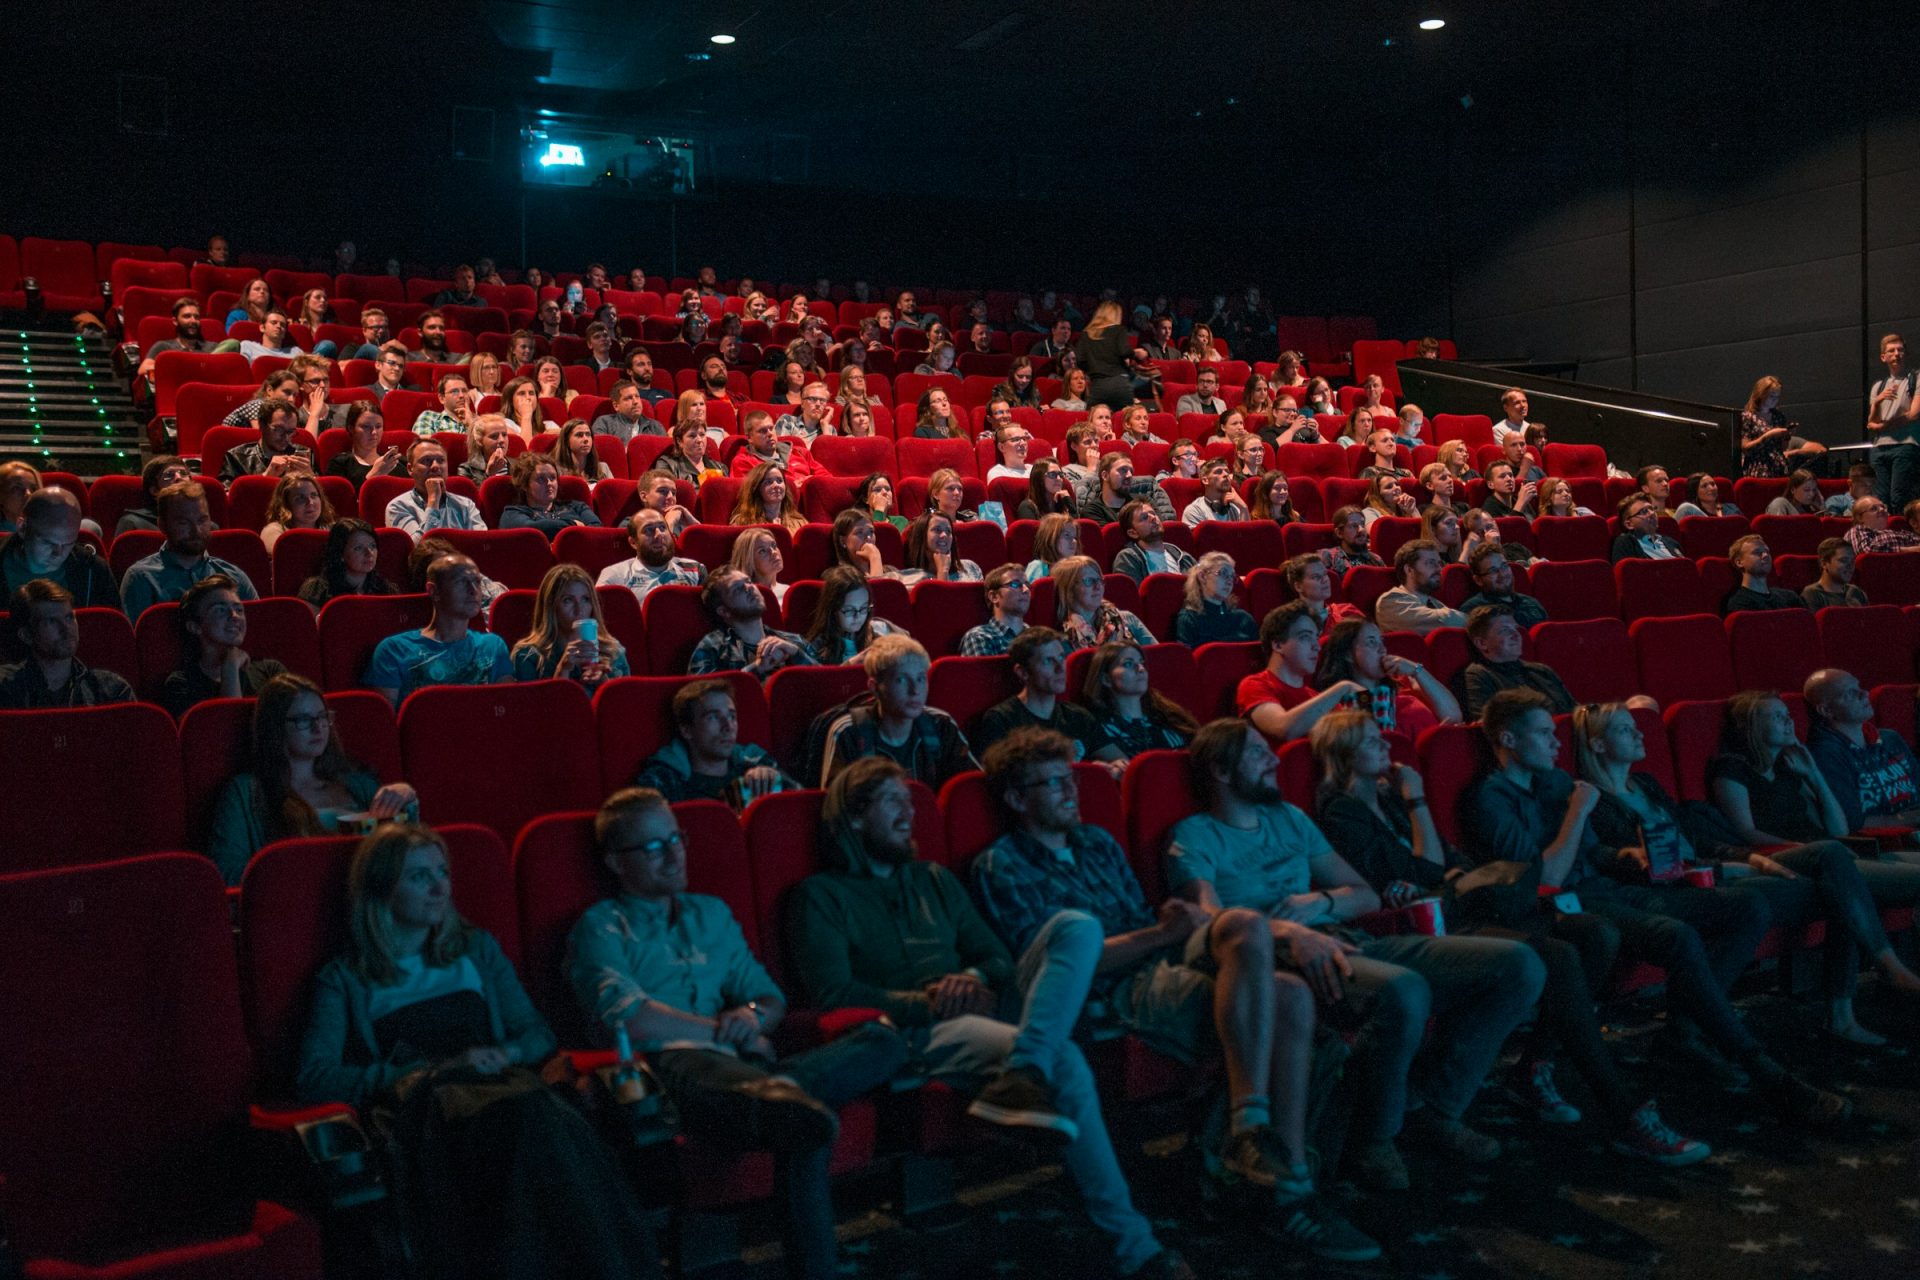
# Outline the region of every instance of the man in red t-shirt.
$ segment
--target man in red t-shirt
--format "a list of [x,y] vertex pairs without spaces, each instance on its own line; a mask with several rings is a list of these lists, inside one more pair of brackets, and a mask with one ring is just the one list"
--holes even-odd
[[1363,687],[1354,681],[1341,681],[1325,690],[1315,690],[1309,682],[1319,658],[1320,624],[1307,601],[1294,600],[1271,611],[1262,622],[1260,640],[1267,657],[1265,670],[1245,677],[1236,690],[1236,711],[1275,743],[1306,736],[1321,717],[1349,698],[1366,696]]

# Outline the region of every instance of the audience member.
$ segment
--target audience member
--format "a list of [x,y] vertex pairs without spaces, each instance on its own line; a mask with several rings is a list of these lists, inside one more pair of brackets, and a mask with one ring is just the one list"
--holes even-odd
[[1610,551],[1610,560],[1615,563],[1625,559],[1685,559],[1678,543],[1659,531],[1659,514],[1655,504],[1642,494],[1637,493],[1622,500],[1619,510],[1621,532],[1614,538]]
[[206,552],[213,526],[204,488],[195,480],[164,489],[158,497],[161,528],[167,539],[160,550],[130,566],[122,577],[121,592],[129,618],[137,619],[142,611],[154,604],[180,599],[193,584],[219,574],[231,580],[234,591],[242,601],[259,598],[253,584],[242,570]]
[[[1592,517],[1595,513],[1589,508],[1578,504],[1575,499],[1572,485],[1566,478],[1549,476],[1540,483],[1538,515],[1544,517]],[[1703,513],[1697,510],[1691,514]]]
[[1104,763],[1117,779],[1126,762],[1118,746],[1107,738],[1086,710],[1066,701],[1066,641],[1059,631],[1032,625],[1015,637],[1009,649],[1010,666],[1022,686],[1017,693],[979,714],[969,727],[967,738],[977,756],[1017,729],[1036,726],[1060,731],[1075,742],[1079,758]]
[[1114,642],[1100,646],[1092,654],[1081,699],[1102,733],[1117,747],[1126,762],[1147,750],[1185,747],[1197,730],[1197,723],[1184,708],[1150,686],[1151,676],[1144,651],[1129,642]]
[[[1910,746],[1896,731],[1874,725],[1874,704],[1861,682],[1847,672],[1830,668],[1815,672],[1804,684],[1803,693],[1813,721],[1806,746],[1845,814],[1847,831],[1853,833],[1869,827],[1920,827],[1920,773]],[[1904,855],[1900,861],[1920,861]]]
[[1118,639],[1129,639],[1142,646],[1157,643],[1152,634],[1133,612],[1115,606],[1105,598],[1105,580],[1097,562],[1087,555],[1062,558],[1051,570],[1055,596],[1056,622],[1071,649],[1090,647]]
[[473,621],[484,611],[484,580],[472,560],[462,554],[444,554],[431,561],[426,570],[426,591],[433,611],[425,628],[386,637],[375,649],[363,679],[365,685],[386,697],[396,707],[418,688],[443,685],[481,685],[508,682],[514,678],[507,645],[500,637],[472,628]]
[[273,398],[264,402],[257,419],[259,437],[257,441],[240,444],[228,450],[222,464],[220,480],[229,485],[240,476],[265,474],[277,479],[291,472],[311,472],[313,468],[312,452],[305,447],[294,442],[297,428],[294,406],[289,401]]
[[763,680],[785,665],[815,665],[802,637],[764,626],[766,602],[759,587],[741,570],[731,567],[713,572],[703,588],[702,603],[715,626],[694,648],[688,664],[688,674],[707,675],[726,670],[741,670]]
[[9,621],[26,656],[21,662],[0,667],[0,710],[25,710],[98,706],[135,701],[135,693],[127,680],[113,672],[88,666],[78,659],[79,629],[72,592],[57,582],[33,578],[11,593]]
[[1298,599],[1305,601],[1323,639],[1334,624],[1350,619],[1360,619],[1365,616],[1357,606],[1332,600],[1335,582],[1328,565],[1328,551],[1293,556],[1280,567],[1288,587]]
[[1503,392],[1501,398],[1503,417],[1492,425],[1495,444],[1502,444],[1510,436],[1519,436],[1524,440],[1525,428],[1530,425],[1526,418],[1529,407],[1527,395],[1521,388],[1513,387]]
[[1345,703],[1352,704],[1369,694],[1359,682],[1350,680],[1316,691],[1311,682],[1319,655],[1323,627],[1310,602],[1300,598],[1273,609],[1261,623],[1259,639],[1265,658],[1263,670],[1244,677],[1236,688],[1235,711],[1275,743],[1305,737],[1320,718]]
[[317,477],[310,472],[296,472],[282,476],[270,498],[264,514],[265,523],[261,531],[261,539],[266,550],[271,554],[282,533],[289,529],[328,529],[338,518]]
[[1682,483],[1682,501],[1675,513],[1679,519],[1701,516],[1737,516],[1742,514],[1736,504],[1721,497],[1719,480],[1708,472],[1689,474]]
[[[1008,402],[996,398],[989,406],[989,421],[992,425],[992,438],[1000,460],[986,473],[988,482],[1001,478],[1031,480],[1032,467],[1027,461],[1033,437],[1029,429],[1012,419]],[[993,413],[996,409],[1002,412],[1005,420],[993,423]]]
[[113,531],[115,535],[136,530],[159,530],[156,496],[162,489],[195,479],[195,468],[178,456],[164,454],[154,456],[142,467],[141,476],[145,505],[125,510]]
[[806,640],[808,655],[818,665],[842,665],[855,662],[877,638],[894,633],[894,627],[884,619],[874,616],[867,574],[857,565],[839,564],[828,567],[822,574],[822,588]]
[[1342,574],[1346,568],[1363,565],[1384,567],[1385,562],[1371,551],[1368,532],[1368,523],[1361,508],[1343,505],[1332,513],[1330,521],[1336,542],[1334,550],[1336,554],[1335,564],[1340,566]]
[[1193,557],[1176,545],[1163,541],[1164,528],[1161,519],[1148,501],[1133,499],[1120,508],[1117,521],[1127,540],[1127,545],[1114,555],[1113,571],[1127,576],[1137,583],[1154,573],[1186,574],[1194,565]]
[[1027,627],[1026,617],[1031,600],[1031,592],[1025,572],[1017,565],[1008,563],[985,573],[983,584],[991,615],[988,621],[967,630],[961,639],[959,651],[964,657],[1002,656],[1008,652],[1013,639]]
[[1920,531],[1891,526],[1889,506],[1877,496],[1855,501],[1852,513],[1853,525],[1845,535],[1846,541],[1856,554],[1904,552],[1920,551]]
[[474,415],[466,431],[466,458],[458,467],[458,474],[466,478],[478,489],[492,475],[510,475],[513,432],[508,420],[499,413]]
[[982,581],[983,575],[975,561],[954,555],[953,520],[934,511],[927,511],[908,525],[904,542],[903,567],[896,576],[910,586],[923,581]]
[[1874,494],[1876,490],[1876,478],[1870,463],[1855,463],[1848,469],[1848,487],[1845,492],[1828,495],[1823,504],[1823,514],[1839,517],[1850,517],[1853,505],[1857,499]]
[[979,767],[960,728],[949,714],[926,704],[930,656],[921,644],[902,634],[877,637],[862,657],[871,700],[857,699],[827,724],[820,774],[821,785],[828,785],[857,761],[877,756],[893,761],[907,776],[924,784],[937,793],[952,777]]
[[1486,475],[1486,495],[1482,503],[1482,509],[1496,518],[1514,517],[1531,518],[1537,493],[1534,483],[1519,484],[1514,466],[1503,458],[1488,464]]
[[1465,626],[1466,617],[1461,611],[1447,607],[1439,598],[1443,568],[1438,547],[1425,539],[1415,539],[1400,545],[1393,560],[1398,585],[1378,596],[1374,613],[1382,630],[1407,631],[1422,635],[1441,628]]
[[1788,477],[1785,491],[1768,503],[1764,513],[1771,516],[1820,516],[1826,514],[1823,497],[1818,478],[1809,470],[1796,470]]
[[1246,642],[1258,638],[1258,623],[1241,607],[1235,594],[1237,575],[1233,559],[1224,552],[1208,552],[1186,569],[1183,607],[1174,617],[1174,638],[1190,648],[1216,641]]
[[855,492],[855,504],[877,523],[890,523],[898,530],[904,531],[908,523],[907,519],[895,510],[895,491],[891,478],[882,471],[870,474],[862,480]]
[[378,573],[379,540],[374,527],[363,520],[349,517],[336,521],[329,527],[327,540],[313,574],[302,583],[297,595],[317,610],[329,600],[342,595],[394,595],[396,589]]
[[74,607],[120,607],[123,599],[107,561],[88,543],[80,541],[84,521],[79,498],[60,486],[48,486],[32,491],[20,513],[17,531],[0,546],[0,576],[8,599],[31,580],[45,579],[65,588],[72,596]]
[[1217,370],[1210,368],[1201,368],[1197,374],[1195,391],[1181,396],[1176,403],[1175,410],[1176,415],[1196,414],[1221,415],[1229,409],[1226,402],[1219,394],[1219,376]]
[[739,741],[737,707],[732,687],[726,680],[710,679],[685,683],[675,692],[670,708],[676,736],[645,762],[635,779],[635,785],[660,791],[671,803],[697,799],[720,800],[742,810],[758,797],[798,787],[761,745]]
[[398,447],[382,448],[386,419],[377,403],[357,399],[348,405],[344,421],[347,443],[326,465],[325,474],[345,478],[357,491],[370,476],[391,474],[404,465],[403,451]]
[[965,505],[965,485],[958,470],[948,467],[935,469],[927,479],[927,512],[945,517],[950,523],[957,524],[981,519],[978,511]]
[[745,445],[734,456],[730,471],[734,477],[746,477],[761,466],[776,465],[798,487],[821,470],[805,444],[797,440],[776,438],[772,417],[767,411],[755,409],[747,412],[743,426]]
[[247,613],[231,579],[215,573],[197,581],[181,596],[175,622],[179,637],[181,667],[166,677],[160,701],[177,720],[196,704],[214,698],[256,697],[269,680],[286,672],[284,665],[272,659],[254,659],[242,648],[248,625]]
[[591,507],[578,499],[560,500],[560,469],[549,454],[529,451],[512,460],[510,474],[518,500],[505,506],[501,519],[501,529],[528,527],[536,529],[551,539],[563,529],[577,526],[600,527],[601,522]]
[[1795,427],[1777,408],[1782,390],[1780,379],[1764,375],[1755,383],[1741,415],[1740,427],[1741,471],[1742,476],[1774,477],[1788,474],[1786,451]]
[[1462,718],[1456,698],[1423,664],[1389,652],[1380,629],[1373,622],[1362,620],[1337,623],[1323,639],[1314,678],[1315,687],[1326,688],[1352,679],[1364,687],[1364,709],[1369,709],[1384,731],[1398,731],[1415,742],[1432,724],[1457,722]]
[[592,578],[580,565],[561,562],[546,572],[535,596],[528,634],[513,644],[509,656],[516,680],[571,679],[592,689],[607,680],[632,674],[626,654],[606,625]]
[[1870,603],[1864,590],[1853,584],[1856,556],[1852,546],[1843,538],[1828,538],[1821,541],[1817,549],[1820,577],[1801,590],[1801,597],[1807,608],[1817,611],[1823,608],[1843,606],[1864,607]]
[[1200,468],[1200,478],[1206,483],[1203,492],[1190,503],[1181,514],[1182,523],[1195,528],[1206,521],[1244,521],[1250,518],[1248,505],[1234,487],[1231,464],[1225,458],[1209,458]]
[[684,480],[697,487],[713,477],[726,474],[724,468],[706,453],[711,442],[703,421],[677,423],[672,430],[674,443],[656,458],[654,466],[678,480]]
[[1465,549],[1460,517],[1449,506],[1429,505],[1422,509],[1419,538],[1433,543],[1440,557],[1443,566],[1464,562]]
[[1466,720],[1479,720],[1492,696],[1505,689],[1527,688],[1542,694],[1554,715],[1567,714],[1576,702],[1553,667],[1521,659],[1525,633],[1511,610],[1503,604],[1482,604],[1469,611],[1466,634],[1477,658],[1462,671],[1461,685]]
[[409,443],[405,455],[413,488],[389,501],[385,513],[385,526],[403,530],[416,540],[429,531],[447,529],[485,530],[487,526],[476,503],[472,500],[449,490],[447,479],[448,456],[445,447],[431,438],[419,438]]
[[1727,616],[1737,612],[1788,609],[1804,611],[1808,606],[1801,596],[1785,588],[1769,586],[1773,565],[1772,555],[1764,539],[1757,535],[1746,535],[1736,540],[1731,547],[1729,558],[1735,571],[1740,575],[1740,583],[1721,600],[1721,612]]
[[1875,474],[1877,495],[1891,507],[1902,509],[1920,495],[1920,449],[1914,448],[1916,436],[1915,421],[1920,418],[1920,373],[1907,364],[1904,340],[1898,333],[1887,333],[1880,339],[1878,355],[1887,375],[1870,386],[1866,434],[1873,446],[1870,462]]
[[427,437],[439,433],[467,434],[476,416],[469,384],[464,374],[451,372],[440,375],[435,386],[442,403],[442,409],[424,411],[414,420],[411,429],[416,436]]

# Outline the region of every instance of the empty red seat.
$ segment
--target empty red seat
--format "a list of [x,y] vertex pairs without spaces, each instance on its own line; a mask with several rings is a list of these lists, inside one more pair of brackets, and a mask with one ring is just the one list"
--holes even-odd
[[319,614],[318,625],[324,687],[334,691],[364,688],[364,673],[375,648],[388,636],[424,627],[432,615],[428,597],[422,594],[377,596],[341,596],[328,601]]
[[1721,751],[1725,724],[1726,702],[1720,698],[1678,702],[1663,709],[1663,720],[1666,726],[1676,790],[1672,793],[1681,800],[1711,800],[1705,779],[1708,760]]
[[1821,610],[1816,619],[1827,662],[1856,676],[1869,690],[1881,685],[1908,684],[1915,679],[1915,654],[1906,640],[1904,619],[1901,610],[1891,605],[1873,605],[1865,607],[1830,607]]
[[46,309],[56,312],[103,311],[104,304],[93,246],[81,240],[55,240],[27,236],[20,243],[21,275],[36,278]]
[[858,663],[839,666],[790,666],[775,672],[766,684],[767,735],[763,742],[778,760],[805,783],[816,761],[798,759],[810,723],[822,712],[868,691],[868,678]]
[[1622,701],[1641,692],[1628,629],[1617,617],[1599,617],[1574,621],[1554,620],[1534,626],[1531,635],[1534,659],[1554,669],[1577,702]]
[[1677,702],[1729,698],[1738,688],[1728,651],[1722,621],[1714,616],[1696,614],[1678,617],[1646,617],[1628,625],[1640,674],[1640,691],[1654,698],[1663,708]]
[[1167,894],[1163,862],[1168,833],[1175,824],[1202,807],[1192,782],[1190,758],[1184,750],[1152,750],[1135,757],[1122,778],[1125,842],[1132,866],[1150,903],[1158,904]]
[[[1841,536],[1847,526],[1845,522],[1840,523],[1837,531],[1829,528],[1824,517],[1812,515],[1778,516],[1761,514],[1751,520],[1752,532],[1764,538],[1772,554],[1816,554],[1820,542],[1828,537]],[[1742,510],[1761,511],[1761,506],[1748,507],[1742,502]],[[1728,554],[1723,548],[1719,554]]]
[[1195,679],[1194,702],[1188,708],[1202,723],[1218,717],[1236,715],[1235,694],[1241,680],[1264,666],[1266,660],[1262,645],[1257,641],[1242,642],[1219,642],[1201,645],[1194,652]]
[[[5,1172],[10,1252],[33,1277],[170,1277],[179,1280],[319,1279],[323,1275],[320,1235],[315,1223],[278,1204],[253,1198],[257,1185],[245,1137],[254,1063],[245,1037],[224,886],[211,863],[197,855],[178,853],[0,880],[0,1026],[0,1066],[10,1082],[0,1102],[0,1150]],[[65,824],[69,834],[92,823]]]
[[1597,516],[1575,516],[1571,517],[1541,517],[1532,523],[1533,545],[1542,557],[1554,562],[1586,560],[1606,561],[1609,557],[1610,537],[1605,520]]
[[1605,451],[1601,446],[1588,444],[1568,444],[1548,443],[1545,447],[1544,469],[1549,474],[1569,479],[1584,478],[1605,478],[1607,474],[1607,460]]
[[[155,389],[154,411],[157,416],[170,417],[176,413],[176,398],[180,387],[193,382],[230,386],[250,384],[257,389],[258,384],[245,357],[236,352],[216,354],[179,351],[161,352],[156,358],[153,373]],[[183,441],[182,448],[190,447]],[[192,444],[198,444],[197,435]]]
[[645,625],[647,670],[654,674],[674,674],[686,672],[692,651],[713,626],[701,602],[701,588],[667,584],[650,591],[642,603],[642,614]]
[[1796,609],[1738,612],[1723,619],[1736,687],[1745,690],[1767,689],[1799,693],[1807,677],[1826,664],[1818,626],[1811,612]]
[[601,800],[597,737],[591,704],[581,685],[554,680],[489,686],[442,686],[422,688],[409,695],[399,712],[399,728],[407,778],[419,794],[422,818],[429,822],[469,821],[483,823],[509,840],[529,819],[557,808],[592,808]]
[[864,437],[820,436],[809,447],[815,460],[828,472],[836,476],[863,477],[876,471],[894,476],[897,470],[897,456],[894,442],[877,436]]
[[1709,558],[1728,559],[1733,542],[1751,532],[1750,523],[1745,516],[1732,515],[1728,516],[1691,516],[1678,521],[1678,539],[1685,555],[1696,560]]
[[1618,618],[1619,609],[1613,568],[1603,559],[1565,561],[1551,560],[1530,565],[1528,591],[1536,597],[1554,621],[1575,621],[1593,618]]
[[1646,617],[1670,617],[1702,613],[1719,614],[1719,601],[1704,590],[1697,565],[1688,559],[1651,560],[1635,558],[1620,561],[1613,565],[1622,618],[1630,623]]
[[[91,708],[0,712],[0,758],[9,762],[0,785],[0,809],[21,816],[0,848],[0,874],[98,861],[186,847],[178,741],[172,720],[163,709],[144,702]],[[23,815],[44,814],[50,802],[57,802],[59,816],[25,821]]]
[[1464,440],[1469,446],[1477,447],[1494,443],[1491,417],[1481,414],[1459,414],[1437,413],[1430,416],[1433,428],[1432,444],[1439,445],[1455,439]]
[[1900,552],[1870,554],[1857,558],[1854,582],[1866,593],[1873,604],[1905,606],[1920,604],[1920,553]]
[[1492,750],[1479,724],[1439,724],[1427,730],[1416,743],[1417,755],[1433,818],[1441,836],[1458,847],[1461,841],[1458,817],[1461,798],[1474,780],[1493,767]]
[[973,721],[979,714],[1018,691],[1019,683],[1006,656],[982,657],[949,656],[936,659],[930,672],[928,692],[929,704],[944,710],[956,720],[964,732],[970,729]]
[[1340,585],[1341,597],[1371,617],[1378,597],[1397,585],[1397,577],[1391,566],[1355,565],[1348,569]]
[[[947,582],[930,580],[916,585],[911,592],[913,619],[911,630],[914,637],[934,655],[960,654],[960,642],[966,631],[989,620],[992,613],[981,584],[971,582]],[[990,571],[993,566],[982,564],[983,570]]]

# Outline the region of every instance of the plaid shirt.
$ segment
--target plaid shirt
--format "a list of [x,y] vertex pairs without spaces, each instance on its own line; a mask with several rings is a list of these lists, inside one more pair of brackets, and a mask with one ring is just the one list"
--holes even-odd
[[[1098,919],[1108,937],[1150,926],[1157,920],[1117,840],[1104,829],[1083,823],[1070,832],[1066,854],[1057,854],[1021,831],[1009,831],[973,861],[972,873],[981,907],[991,925],[1017,956],[1048,921],[1061,910],[1081,910]],[[1096,979],[1096,986],[1109,987],[1125,975],[1113,972]]]
[[1008,629],[995,620],[991,620],[968,630],[961,639],[960,652],[963,656],[1005,656],[1010,650],[1011,642],[1024,627]]
[[1912,551],[1920,547],[1920,536],[1908,529],[1891,526],[1881,530],[1872,530],[1857,524],[1848,530],[1845,536],[1847,542],[1857,554]]
[[[724,626],[711,631],[698,643],[689,660],[688,675],[708,675],[723,671],[744,670],[754,662],[756,646],[749,646],[733,628]],[[783,665],[816,665],[801,636],[766,627],[765,635],[779,637],[795,646],[795,652]],[[758,673],[763,680],[770,675],[771,671]]]

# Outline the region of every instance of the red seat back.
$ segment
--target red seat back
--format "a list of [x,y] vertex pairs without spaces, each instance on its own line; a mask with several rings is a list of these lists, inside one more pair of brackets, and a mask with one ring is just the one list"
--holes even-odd
[[388,636],[425,627],[431,616],[431,604],[425,594],[335,597],[324,605],[317,620],[322,662],[322,683],[330,692],[364,688],[364,673],[376,646]]
[[596,692],[593,703],[598,733],[603,792],[607,794],[631,784],[646,761],[676,736],[671,707],[674,695],[687,684],[708,679],[722,679],[732,687],[738,722],[738,741],[765,746],[769,741],[768,710],[765,695],[758,681],[744,672],[730,672],[711,677],[671,675],[624,678],[608,682]]
[[1706,767],[1709,760],[1720,752],[1725,724],[1727,703],[1716,698],[1693,701],[1681,701],[1664,707],[1663,720],[1666,727],[1675,786],[1674,796],[1682,800],[1710,801],[1706,781]]
[[1587,560],[1607,561],[1610,550],[1610,538],[1606,521],[1598,516],[1574,516],[1570,517],[1543,517],[1535,520],[1532,526],[1533,544],[1541,556],[1552,562]]
[[947,656],[936,659],[929,673],[928,703],[944,710],[957,721],[963,731],[970,732],[975,718],[982,712],[1018,692],[1019,682],[1006,656],[983,657]]
[[1193,703],[1188,707],[1203,723],[1218,717],[1235,715],[1235,693],[1241,680],[1262,668],[1265,662],[1263,646],[1257,641],[1242,642],[1219,642],[1201,645],[1194,652],[1195,682]]
[[17,815],[43,814],[51,797],[58,800],[60,813],[74,819],[21,820],[0,848],[0,873],[66,866],[186,847],[178,740],[172,720],[163,709],[143,702],[91,708],[0,712],[0,758],[9,762],[0,785],[0,810]]
[[1827,662],[1852,674],[1870,689],[1883,685],[1912,683],[1915,678],[1915,662],[1913,648],[1905,642],[1905,624],[1901,610],[1891,605],[1873,605],[1865,607],[1830,607],[1821,610],[1816,619]]
[[1532,631],[1533,659],[1554,669],[1577,702],[1622,701],[1642,691],[1627,628],[1617,617],[1600,617],[1575,621],[1554,620],[1536,625]]
[[1634,558],[1620,561],[1613,565],[1622,618],[1629,623],[1642,618],[1679,616],[1706,613],[1718,614],[1718,600],[1710,598],[1702,584],[1698,568],[1693,561],[1685,559],[1657,560]]
[[1640,672],[1640,691],[1654,698],[1663,708],[1677,701],[1727,698],[1738,690],[1720,618],[1696,614],[1679,617],[1652,617],[1639,619],[1628,626]]
[[[244,647],[251,657],[280,661],[294,674],[319,682],[323,675],[314,613],[306,603],[296,598],[268,597],[244,603],[247,625]],[[185,657],[178,619],[180,604],[166,601],[144,610],[133,626],[139,660],[139,687],[143,698],[158,702],[166,677],[181,669]]]
[[512,588],[536,589],[554,562],[551,545],[544,534],[533,528],[520,529],[450,530],[438,531],[461,552],[472,558],[483,574]]
[[862,666],[856,663],[838,666],[790,666],[775,672],[766,685],[767,735],[763,742],[779,761],[791,768],[810,767],[814,762],[799,762],[797,758],[810,723],[821,713],[866,691],[869,681]]
[[1735,612],[1723,620],[1736,686],[1744,690],[1766,689],[1799,693],[1807,677],[1826,664],[1819,628],[1813,615],[1803,609]]
[[[428,822],[473,821],[489,826],[509,840],[530,818],[557,808],[592,808],[601,799],[597,736],[591,704],[584,689],[571,681],[552,680],[518,684],[426,687],[411,693],[400,709],[399,728],[407,776],[419,794],[422,818]],[[529,751],[525,734],[538,725],[540,747]]]
[[1416,744],[1418,760],[1436,827],[1444,838],[1458,847],[1461,839],[1458,818],[1461,797],[1475,779],[1493,768],[1493,753],[1479,724],[1440,724],[1426,731]]

